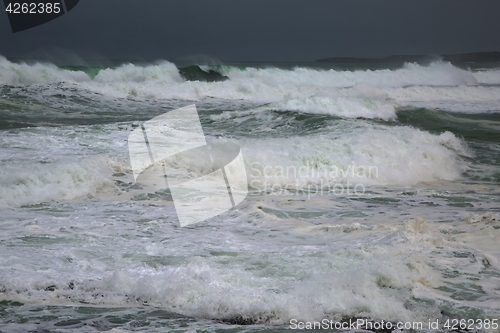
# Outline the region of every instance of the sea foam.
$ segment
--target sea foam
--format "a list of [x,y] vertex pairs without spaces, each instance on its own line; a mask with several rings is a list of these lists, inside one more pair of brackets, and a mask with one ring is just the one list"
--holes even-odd
[[[464,112],[481,112],[498,109],[500,90],[500,71],[496,70],[473,71],[459,68],[445,62],[434,62],[427,66],[406,63],[401,69],[361,70],[350,71],[344,70],[324,70],[298,67],[291,69],[267,68],[247,68],[225,67],[223,71],[229,80],[222,82],[209,82],[187,81],[181,77],[175,65],[165,61],[143,66],[127,64],[114,68],[103,69],[92,79],[86,73],[61,69],[51,64],[17,64],[0,57],[0,83],[12,85],[23,84],[48,84],[61,82],[72,83],[84,90],[119,98],[135,98],[152,100],[180,100],[199,101],[209,98],[223,100],[242,100],[260,104],[272,103],[267,108],[279,110],[313,113],[330,114],[342,117],[362,117],[389,120],[395,118],[395,110],[400,106],[413,105],[442,108],[446,110]],[[465,108],[458,102],[469,102]],[[481,103],[478,108],[473,107],[476,102]]]

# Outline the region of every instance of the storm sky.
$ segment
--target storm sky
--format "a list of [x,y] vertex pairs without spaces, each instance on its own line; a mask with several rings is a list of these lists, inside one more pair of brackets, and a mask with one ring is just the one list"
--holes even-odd
[[81,0],[77,7],[62,17],[35,28],[12,34],[6,13],[0,13],[0,55],[15,58],[67,57],[72,54],[87,59],[142,60],[146,61],[159,59],[180,60],[205,56],[222,61],[311,61],[327,57],[378,57],[395,54],[441,54],[483,51],[500,51],[500,1],[495,0],[248,0]]

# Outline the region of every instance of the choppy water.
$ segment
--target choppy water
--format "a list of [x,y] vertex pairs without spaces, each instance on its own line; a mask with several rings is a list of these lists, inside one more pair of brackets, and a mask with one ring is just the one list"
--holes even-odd
[[[403,68],[346,70],[306,67],[212,67],[230,79],[216,82],[186,81],[174,64],[124,65],[114,68],[63,69],[49,64],[16,64],[0,58],[0,314],[0,332],[190,331],[217,332],[284,331],[291,320],[312,321],[363,318],[394,321],[500,318],[500,68],[459,68],[441,61],[425,66],[406,64]],[[127,147],[128,134],[143,122],[168,111],[191,104],[197,105],[207,140],[236,142],[242,149],[249,178],[250,195],[237,208],[205,222],[180,228],[168,190],[149,193],[134,185]]]

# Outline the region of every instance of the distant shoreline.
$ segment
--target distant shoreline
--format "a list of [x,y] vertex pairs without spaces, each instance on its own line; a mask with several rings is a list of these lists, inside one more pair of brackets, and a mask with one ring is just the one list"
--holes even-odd
[[349,68],[362,65],[362,68],[374,65],[376,69],[383,65],[386,68],[397,68],[405,63],[417,63],[423,65],[427,65],[434,61],[447,61],[456,64],[477,64],[496,63],[500,62],[500,52],[478,52],[457,54],[435,55],[393,55],[380,58],[358,57],[335,57],[304,61],[242,60],[231,60],[191,61],[165,58],[137,59],[98,58],[72,57],[53,57],[47,56],[43,57],[7,57],[0,54],[0,59],[4,58],[8,61],[15,63],[50,63],[60,67],[91,67],[114,68],[129,63],[140,65],[145,65],[156,64],[167,61],[181,67],[196,65],[203,65],[216,66],[220,65],[239,66],[289,66],[291,67],[299,65],[314,66],[324,66],[340,64]]
[[382,63],[405,62],[410,62],[425,63],[440,60],[458,63],[464,63],[468,62],[475,63],[500,62],[500,52],[474,52],[472,53],[453,54],[441,55],[394,55],[381,58],[368,58],[346,57],[340,57],[324,58],[316,60],[316,62],[333,63],[356,63],[367,62]]

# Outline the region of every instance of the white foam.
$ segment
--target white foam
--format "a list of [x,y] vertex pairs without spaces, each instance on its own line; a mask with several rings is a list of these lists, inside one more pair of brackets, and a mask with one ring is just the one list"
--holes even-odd
[[493,84],[497,85],[500,84],[500,70],[496,69],[484,69],[473,73],[476,79],[477,79],[479,83],[484,84]]
[[[450,111],[471,112],[497,111],[500,100],[500,86],[477,86],[481,84],[500,84],[500,71],[495,69],[475,71],[461,69],[444,62],[434,62],[427,66],[407,64],[401,69],[363,70],[350,71],[301,68],[286,70],[275,68],[252,68],[240,69],[232,67],[225,68],[225,74],[231,79],[224,82],[204,82],[183,80],[175,66],[167,61],[145,66],[126,64],[114,69],[101,70],[93,80],[86,73],[63,70],[49,64],[14,64],[0,57],[0,82],[8,84],[48,84],[58,82],[71,83],[96,93],[114,97],[124,98],[128,97],[151,100],[170,100],[175,99],[195,101],[210,98],[225,100],[241,100],[257,103],[272,103],[269,107],[273,109],[336,115],[343,117],[355,117],[378,118],[387,120],[395,117],[395,109],[400,105],[411,105],[435,107],[438,102],[440,107]],[[483,103],[478,107],[473,106],[478,103]]]
[[470,86],[444,87],[414,86],[415,87],[397,88],[390,89],[385,91],[386,97],[402,106],[412,106],[432,108],[437,108],[452,111],[468,113],[492,112],[498,112],[500,108],[498,97],[500,94],[500,87]]
[[471,71],[463,70],[453,66],[449,63],[439,62],[435,62],[427,66],[423,66],[415,64],[405,64],[403,68],[394,70],[387,69],[377,70],[359,70],[353,71],[329,70],[318,70],[303,68],[296,68],[293,70],[283,70],[274,68],[264,69],[258,69],[250,68],[242,70],[234,69],[227,74],[232,80],[239,81],[251,81],[266,82],[269,86],[282,87],[289,85],[302,86],[314,85],[318,87],[337,88],[353,87],[357,85],[369,85],[378,87],[382,86],[389,87],[401,87],[415,85],[450,86],[459,85],[474,85],[479,83]]
[[[265,251],[261,242],[258,250],[254,241],[244,242],[241,246],[251,246],[253,252],[246,253],[232,250],[236,257],[196,256],[196,248],[188,263],[155,266],[135,264],[127,268],[115,268],[116,264],[124,263],[119,257],[127,252],[120,238],[113,237],[115,251],[110,254],[115,257],[109,267],[105,259],[91,259],[96,246],[102,251],[101,237],[92,234],[87,225],[83,238],[98,238],[91,243],[94,247],[68,248],[51,260],[61,262],[59,269],[50,268],[33,275],[29,272],[29,266],[48,263],[46,258],[25,261],[23,266],[15,266],[17,255],[11,251],[0,260],[4,267],[16,267],[10,278],[0,273],[0,281],[7,294],[19,293],[23,299],[38,299],[84,301],[93,304],[109,304],[146,303],[177,313],[200,318],[229,320],[239,318],[247,318],[256,322],[270,322],[284,324],[292,318],[303,320],[320,320],[326,317],[364,316],[389,320],[407,320],[434,316],[439,313],[437,307],[427,305],[405,310],[404,304],[412,298],[414,289],[423,288],[422,280],[429,286],[433,284],[430,268],[416,260],[415,256],[403,250],[396,255],[389,253],[384,247],[358,245],[348,250],[336,246],[326,251],[320,249],[317,245],[293,246],[281,254],[272,252],[273,245],[266,242]],[[144,245],[129,239],[127,248],[140,256],[144,251]],[[394,234],[406,238],[401,232],[377,230],[377,234]],[[105,224],[101,223],[100,234],[111,232]],[[186,234],[184,240],[187,244],[195,235]],[[306,235],[302,234],[297,237],[317,238],[314,234]],[[54,285],[56,290],[48,291],[44,289],[49,285]],[[67,257],[72,258],[71,263],[62,264]],[[33,238],[44,238],[40,235],[35,231]],[[223,234],[223,239],[231,238],[231,234]],[[73,288],[69,288],[69,280],[74,282]],[[71,225],[83,223],[74,220]],[[98,225],[93,222],[92,229]]]
[[70,71],[61,69],[52,64],[44,64],[38,63],[31,65],[24,63],[18,64],[12,63],[0,56],[0,83],[13,84],[30,84],[51,83],[63,81],[79,82],[90,81],[90,77],[86,73],[79,71]]
[[92,158],[94,159],[69,162],[62,162],[55,164],[41,164],[29,165],[17,163],[13,165],[3,165],[0,172],[0,207],[16,207],[54,201],[63,201],[79,199],[87,199],[96,196],[99,192],[113,191],[113,184],[109,177],[112,173],[112,167],[107,162],[105,158]]
[[178,83],[182,81],[179,73],[174,64],[167,62],[160,62],[160,63],[143,67],[130,64],[126,64],[114,69],[106,69],[99,72],[94,79],[95,82],[104,83],[129,82],[146,83],[150,81],[156,81],[160,84],[165,83]]
[[[180,314],[200,318],[226,320],[241,318],[259,322],[286,324],[293,318],[308,321],[326,318],[366,317],[388,320],[424,320],[441,317],[438,300],[447,298],[434,289],[443,285],[442,270],[461,263],[460,258],[447,257],[457,251],[464,251],[463,245],[441,231],[450,227],[417,219],[399,223],[389,221],[377,226],[336,225],[334,220],[326,224],[288,223],[291,219],[280,219],[274,222],[261,218],[248,224],[248,214],[236,214],[224,221],[224,228],[202,227],[180,230],[165,222],[165,209],[121,204],[113,207],[111,216],[98,211],[101,207],[95,206],[91,214],[82,207],[70,212],[72,219],[26,219],[25,223],[9,222],[4,226],[21,232],[31,246],[38,242],[51,244],[46,250],[26,257],[26,251],[33,251],[30,247],[6,247],[0,263],[6,270],[0,271],[0,284],[6,296],[15,295],[21,300],[44,299],[53,302],[67,301],[109,305],[147,304]],[[475,275],[481,267],[481,263],[457,268]],[[128,223],[120,219],[129,214],[142,217],[141,222]],[[419,297],[435,299],[435,303],[419,302]],[[16,242],[15,235],[10,234],[5,244]],[[460,306],[471,305],[475,302],[459,301]],[[494,297],[494,290],[488,290],[490,297]],[[494,310],[496,306],[482,304]],[[37,268],[37,274],[33,275],[32,268]],[[246,213],[256,215],[250,208]],[[77,234],[76,242],[69,241]],[[110,206],[102,208],[106,213]],[[96,213],[102,218],[94,219]]]
[[311,183],[323,185],[349,182],[352,184],[407,185],[436,180],[458,180],[466,165],[459,155],[470,156],[470,153],[462,141],[449,132],[435,135],[408,127],[389,127],[379,128],[366,125],[355,128],[344,129],[340,127],[331,130],[330,134],[313,135],[287,138],[275,138],[257,139],[242,143],[250,184],[257,188],[269,188],[276,185],[287,187],[303,186]]
[[65,201],[79,199],[86,199],[114,191],[113,179],[112,174],[116,172],[126,172],[130,171],[130,165],[126,156],[125,141],[128,131],[120,129],[119,125],[112,124],[101,126],[83,126],[56,128],[29,128],[11,131],[3,131],[0,146],[2,153],[0,157],[0,207],[16,207],[56,201]]
[[395,118],[395,108],[393,103],[365,98],[338,97],[336,98],[315,96],[305,99],[291,99],[273,103],[265,108],[273,110],[290,111],[309,113],[334,115],[339,117],[354,118],[360,117],[369,118],[377,118],[387,120]]

